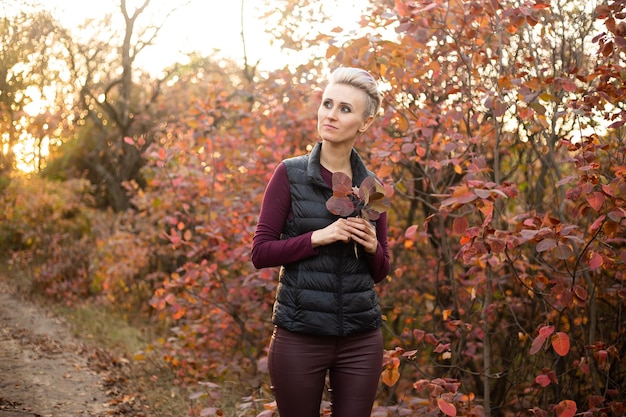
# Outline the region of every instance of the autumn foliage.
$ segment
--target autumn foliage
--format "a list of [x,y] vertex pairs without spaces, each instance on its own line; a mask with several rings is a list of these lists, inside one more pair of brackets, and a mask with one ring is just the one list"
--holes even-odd
[[[179,67],[155,104],[154,127],[125,135],[123,143],[144,156],[140,180],[124,183],[132,209],[115,214],[112,228],[101,227],[100,218],[68,196],[66,206],[48,202],[58,232],[50,233],[6,209],[0,229],[4,247],[16,261],[52,248],[37,279],[50,295],[71,294],[70,300],[95,296],[130,313],[148,316],[170,330],[155,345],[175,371],[179,383],[198,388],[196,415],[220,412],[220,401],[214,391],[221,382],[235,378],[254,394],[242,401],[242,414],[275,415],[265,364],[277,270],[254,270],[248,256],[265,184],[282,158],[305,153],[317,139],[315,115],[322,81],[329,67],[344,65],[364,67],[381,79],[385,97],[382,114],[356,148],[383,183],[371,185],[372,196],[387,188],[384,210],[388,212],[392,274],[378,286],[385,322],[386,351],[378,399],[372,416],[419,415],[476,416],[622,416],[625,410],[626,357],[626,144],[624,137],[626,78],[624,71],[626,2],[615,1],[595,7],[585,2],[551,1],[387,1],[372,2],[357,31],[345,38],[340,28],[302,39],[300,45],[322,44],[325,56],[296,67],[254,73],[230,63],[225,70],[209,60]],[[2,194],[2,206],[25,210],[12,187]],[[63,219],[89,219],[91,231],[70,228]],[[296,15],[309,4],[285,0],[284,11]],[[345,203],[352,190],[346,186],[336,197]],[[62,267],[67,263],[81,266],[70,273]]]

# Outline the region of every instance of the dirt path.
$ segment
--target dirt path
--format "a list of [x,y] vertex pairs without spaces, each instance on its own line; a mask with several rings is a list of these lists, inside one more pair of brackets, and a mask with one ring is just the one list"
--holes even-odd
[[103,417],[117,414],[113,409],[106,389],[107,373],[96,371],[94,352],[72,336],[67,325],[41,308],[18,297],[4,281],[0,279],[0,417],[66,417],[89,416]]

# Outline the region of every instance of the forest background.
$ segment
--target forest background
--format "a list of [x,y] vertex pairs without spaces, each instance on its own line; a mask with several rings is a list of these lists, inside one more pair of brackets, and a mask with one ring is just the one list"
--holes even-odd
[[[191,391],[188,415],[275,416],[265,363],[277,270],[254,270],[248,258],[265,184],[283,158],[307,152],[316,140],[316,115],[323,79],[333,67],[362,66],[381,80],[385,101],[375,128],[355,146],[385,186],[392,205],[388,215],[392,273],[378,288],[384,316],[385,361],[373,416],[433,415],[464,416],[623,416],[626,397],[626,140],[624,135],[626,86],[626,1],[371,0],[355,29],[316,30],[331,11],[311,0],[274,0],[263,17],[277,46],[309,55],[303,62],[270,69],[255,62],[195,54],[155,75],[135,65],[137,57],[157,39],[160,27],[140,20],[151,8],[150,0],[131,7],[121,0],[116,13],[88,23],[100,36],[79,37],[43,10],[25,7],[12,14],[4,8],[0,28],[0,118],[2,145],[0,156],[0,253],[9,275],[20,278],[25,289],[71,307],[88,304],[115,311],[131,322],[150,326],[152,341],[131,357],[138,364],[158,357],[170,367],[177,383]],[[241,397],[231,412],[225,410],[222,388],[234,380]],[[48,98],[36,115],[27,110],[34,97]],[[28,141],[28,152],[13,152]],[[25,160],[29,174],[17,169]]]

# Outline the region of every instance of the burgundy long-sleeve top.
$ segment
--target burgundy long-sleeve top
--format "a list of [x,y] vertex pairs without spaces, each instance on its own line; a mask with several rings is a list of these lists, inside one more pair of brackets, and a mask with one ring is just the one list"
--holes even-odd
[[[312,246],[311,239],[311,232],[284,240],[279,239],[286,221],[291,215],[291,201],[290,186],[285,165],[281,162],[277,167],[266,188],[258,222],[253,240],[252,252],[251,256],[253,264],[256,268],[274,267],[299,261],[317,255],[317,249]],[[380,217],[376,222],[376,231],[378,242],[378,247],[375,254],[367,255],[368,268],[375,283],[382,281],[389,274],[389,257],[387,235],[387,220],[386,213],[382,213]],[[332,187],[332,173],[321,165],[321,175],[328,186]]]

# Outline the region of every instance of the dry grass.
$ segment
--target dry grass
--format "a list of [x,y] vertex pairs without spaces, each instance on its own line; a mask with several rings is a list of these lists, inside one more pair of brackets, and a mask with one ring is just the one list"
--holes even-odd
[[[70,306],[52,303],[39,293],[32,291],[32,271],[8,269],[3,261],[0,265],[0,277],[4,276],[18,292],[45,307],[68,324],[74,336],[89,346],[98,368],[107,376],[108,391],[114,391],[112,402],[115,406],[115,416],[134,417],[175,417],[198,416],[207,401],[219,403],[215,414],[229,417],[246,416],[256,416],[263,408],[263,404],[271,396],[260,392],[250,397],[250,392],[243,392],[241,381],[222,381],[218,387],[199,386],[193,389],[188,389],[177,384],[174,373],[160,355],[157,349],[152,349],[152,343],[166,333],[169,329],[160,329],[146,319],[128,319],[107,304],[90,300],[78,305]],[[206,390],[205,395],[199,395],[198,390]]]
[[148,325],[136,326],[129,324],[125,319],[101,306],[87,305],[68,307],[57,306],[55,310],[67,320],[76,336],[87,343],[107,351],[118,358],[123,364],[125,397],[133,398],[140,402],[147,415],[162,417],[183,417],[192,404],[187,391],[175,383],[173,373],[157,354],[149,351],[154,335]]

